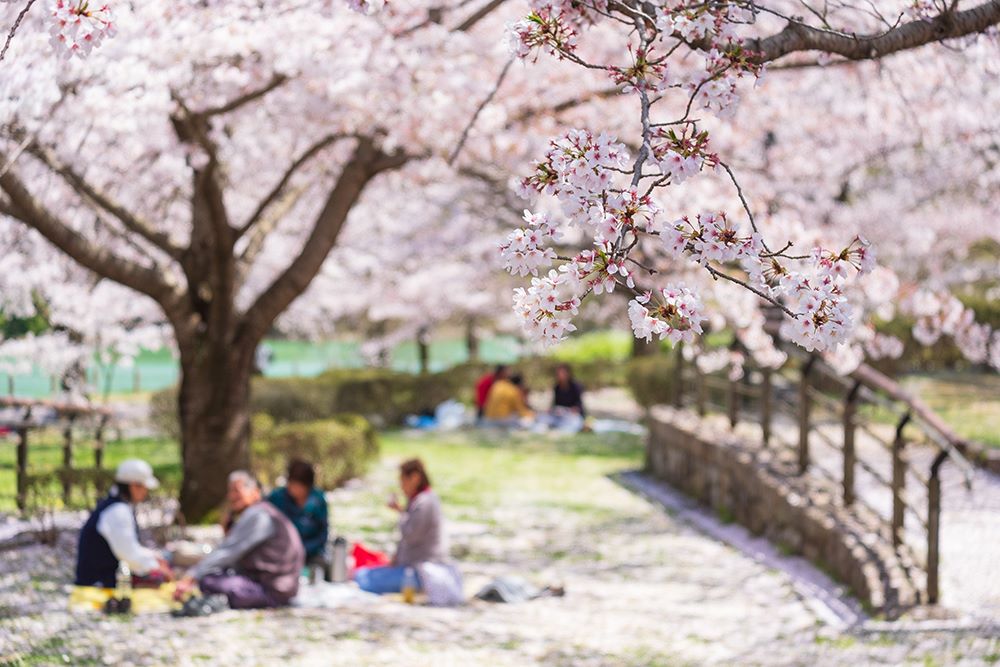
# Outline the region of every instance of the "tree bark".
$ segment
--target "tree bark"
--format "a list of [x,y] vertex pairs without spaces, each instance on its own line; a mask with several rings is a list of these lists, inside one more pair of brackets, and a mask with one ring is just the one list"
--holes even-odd
[[236,347],[214,344],[203,337],[181,346],[181,380],[178,404],[181,429],[181,445],[183,476],[180,500],[181,509],[187,521],[197,521],[221,504],[225,497],[228,476],[233,470],[250,468],[250,413],[249,400],[254,351],[252,347]]

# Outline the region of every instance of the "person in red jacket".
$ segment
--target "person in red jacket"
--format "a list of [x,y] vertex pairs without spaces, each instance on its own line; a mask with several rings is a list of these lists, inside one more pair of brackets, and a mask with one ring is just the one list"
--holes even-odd
[[476,388],[476,397],[477,415],[480,420],[483,418],[483,412],[490,389],[495,381],[507,377],[508,370],[506,366],[501,364],[496,367],[492,373],[488,373],[484,375],[477,381]]

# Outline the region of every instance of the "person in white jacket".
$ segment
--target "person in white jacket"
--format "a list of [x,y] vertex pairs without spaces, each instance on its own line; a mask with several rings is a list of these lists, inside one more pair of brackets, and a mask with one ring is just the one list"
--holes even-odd
[[135,458],[121,462],[116,471],[115,482],[107,496],[100,501],[81,530],[79,537],[75,583],[84,586],[113,587],[119,562],[124,560],[133,574],[142,577],[158,573],[162,579],[172,579],[172,573],[166,562],[153,550],[141,545],[133,506],[145,500],[150,490],[158,487],[159,483],[147,462]]

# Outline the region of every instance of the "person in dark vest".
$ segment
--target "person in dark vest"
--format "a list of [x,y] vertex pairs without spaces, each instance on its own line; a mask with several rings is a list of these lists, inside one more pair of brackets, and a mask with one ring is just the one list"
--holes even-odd
[[190,593],[196,583],[206,597],[225,596],[232,609],[267,608],[285,606],[297,594],[300,574],[305,562],[305,551],[297,529],[282,512],[269,503],[263,502],[260,486],[250,473],[235,470],[229,477],[227,497],[230,515],[226,535],[221,544],[178,582],[175,595],[179,599]]
[[171,579],[172,574],[168,565],[155,551],[143,546],[139,541],[133,506],[145,500],[150,490],[157,488],[159,484],[147,462],[136,459],[122,461],[115,472],[114,484],[106,497],[100,500],[80,532],[78,544],[75,585],[114,588],[116,581],[116,574],[120,561],[125,560],[134,576],[145,577],[156,574],[159,579]]

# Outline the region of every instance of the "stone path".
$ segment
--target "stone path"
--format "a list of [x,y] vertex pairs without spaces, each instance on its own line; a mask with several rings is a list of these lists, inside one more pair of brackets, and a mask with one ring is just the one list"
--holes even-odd
[[[606,477],[585,480],[592,507],[581,513],[571,497],[562,503],[523,503],[512,493],[477,514],[452,521],[453,553],[460,557],[469,593],[494,576],[518,573],[540,583],[563,583],[568,595],[517,605],[494,605],[476,602],[454,609],[413,608],[387,599],[349,603],[337,609],[230,612],[206,619],[174,619],[150,616],[124,620],[68,613],[64,608],[72,555],[72,537],[67,535],[56,548],[34,546],[0,554],[0,664],[265,665],[523,666],[536,664],[558,667],[712,665],[984,665],[1000,659],[1000,643],[995,628],[948,630],[833,623],[795,578],[700,531],[685,513],[645,500]],[[385,525],[384,515],[372,501],[394,479],[394,461],[385,461],[364,481],[330,494],[338,530],[351,534],[358,527]],[[380,547],[392,538],[389,527],[382,533],[368,531],[366,539]]]

